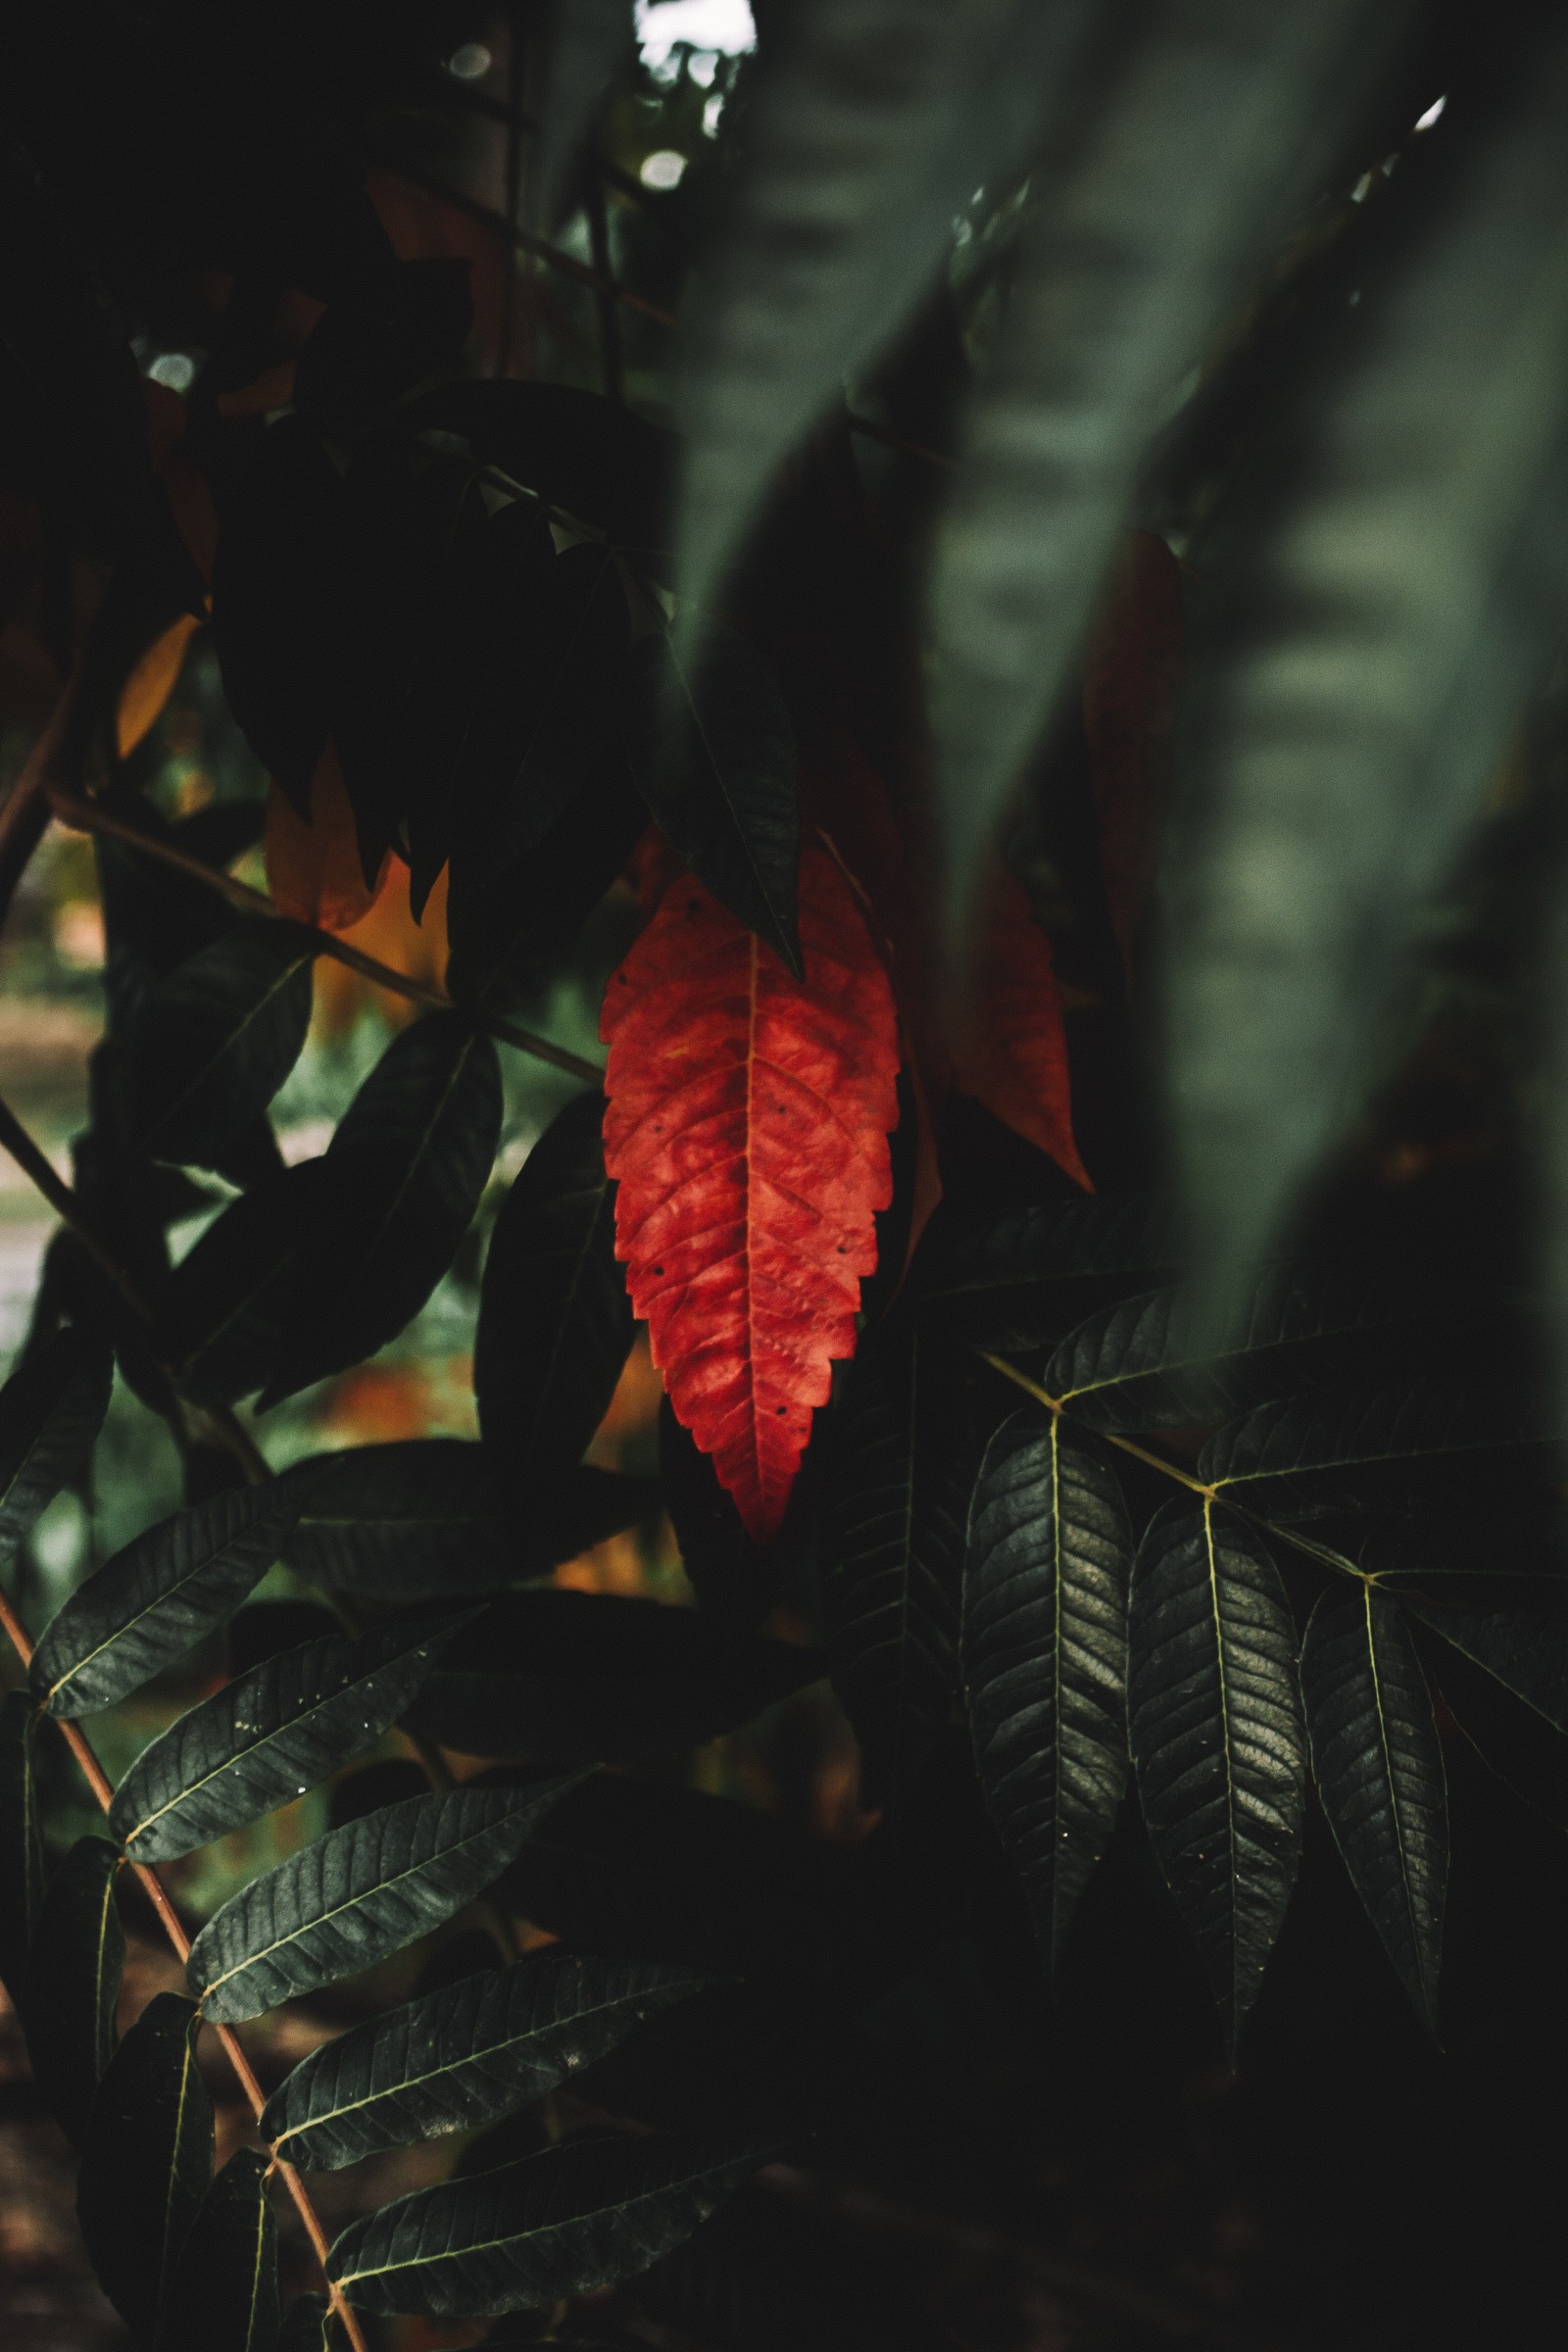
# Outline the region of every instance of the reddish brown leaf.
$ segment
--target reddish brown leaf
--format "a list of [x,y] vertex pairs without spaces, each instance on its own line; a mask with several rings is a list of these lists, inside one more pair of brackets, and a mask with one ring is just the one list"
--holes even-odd
[[1163,540],[1151,532],[1126,534],[1107,601],[1092,639],[1084,683],[1084,719],[1090,754],[1102,873],[1112,925],[1130,977],[1133,940],[1151,891],[1157,860],[1165,796],[1168,748],[1180,680],[1184,636],[1179,564]]
[[1079,1155],[1073,1133],[1069,1071],[1060,994],[1048,937],[1035,921],[1023,886],[1000,865],[994,878],[979,945],[968,1012],[954,1043],[958,1086],[1050,1157],[1086,1191],[1094,1189]]
[[756,1540],[776,1533],[816,1407],[828,1399],[831,1360],[853,1353],[861,1279],[876,1266],[875,1215],[892,1198],[888,1133],[897,1121],[898,1026],[893,994],[853,891],[829,854],[813,843],[802,855],[800,884],[805,984],[689,876],[676,881],[608,989],[601,1032],[608,1046],[606,1164],[617,1183],[617,1251],[677,1416],[709,1453]]

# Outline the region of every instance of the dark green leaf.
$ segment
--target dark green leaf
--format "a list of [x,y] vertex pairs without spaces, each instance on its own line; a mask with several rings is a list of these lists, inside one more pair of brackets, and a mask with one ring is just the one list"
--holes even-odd
[[1429,2029],[1437,2031],[1438,1985],[1448,1861],[1446,1773],[1430,1696],[1407,1624],[1398,1606],[1365,1585],[1353,1596],[1326,1592],[1315,1606],[1303,1639],[1300,1668],[1313,1771],[1331,1827],[1349,1875],[1396,1971]]
[[693,1611],[657,1602],[541,1589],[499,1598],[456,1643],[412,1709],[411,1725],[431,1740],[471,1753],[562,1766],[676,1751],[742,1724],[822,1675],[825,1661],[812,1648],[756,1638],[744,1642],[727,1642]]
[[1375,258],[1355,278],[1355,315],[1323,347],[1338,371],[1307,377],[1296,413],[1269,448],[1269,493],[1241,518],[1214,619],[1218,656],[1190,729],[1186,818],[1174,841],[1169,889],[1172,1095],[1200,1262],[1227,1270],[1255,1253],[1378,1074],[1379,1020],[1426,904],[1473,824],[1534,671],[1561,641],[1563,586],[1556,514],[1560,410],[1568,380],[1568,278],[1560,264],[1568,166],[1559,126],[1568,97],[1568,40],[1543,18],[1544,44],[1511,74],[1505,97],[1400,154]]
[[196,2214],[175,2268],[157,2352],[276,2352],[282,2326],[276,2226],[266,2188],[270,2155],[243,2147],[224,2164]]
[[939,1342],[902,1329],[884,1332],[860,1349],[845,1393],[827,1475],[822,1526],[824,1627],[833,1683],[863,1748],[872,1801],[906,1802],[956,1700],[959,1681],[956,1655],[965,1524],[975,1463],[968,1396]]
[[412,1320],[445,1273],[473,1216],[494,1159],[501,1120],[501,1080],[494,1045],[456,1013],[435,1013],[416,1020],[394,1041],[351,1102],[325,1154],[313,1231],[301,1252],[280,1367],[261,1399],[265,1406],[379,1349]]
[[638,787],[671,845],[709,889],[784,960],[798,979],[802,973],[796,912],[800,824],[796,791],[796,751],[788,712],[766,662],[743,637],[715,624],[696,651],[656,632],[639,639],[627,656],[622,713],[624,742]]
[[418,2191],[352,2225],[332,2246],[329,2272],[356,2307],[375,2311],[418,2311],[445,2317],[537,2307],[566,2295],[590,2293],[637,2273],[690,2234],[770,2151],[641,2135],[635,2138],[578,2140],[480,2177]]
[[112,1355],[103,1339],[68,1330],[28,1352],[0,1392],[0,1566],[9,1564],[20,1543],[47,1503],[85,1467],[108,1407],[113,1371]]
[[1441,1579],[1446,1601],[1458,1592],[1474,1592],[1479,1605],[1517,1600],[1525,1592],[1539,1602],[1551,1597],[1555,1588],[1568,1589],[1568,1510],[1558,1495],[1494,1496],[1480,1507],[1406,1510],[1372,1525],[1358,1552],[1358,1564],[1393,1592],[1419,1588],[1425,1579]]
[[226,702],[263,767],[275,779],[301,815],[309,816],[311,782],[326,742],[330,719],[327,650],[336,583],[330,560],[334,513],[340,497],[340,474],[318,435],[292,415],[275,421],[262,435],[247,469],[227,489],[220,511],[221,527],[213,578],[213,629]]
[[70,1720],[114,1703],[181,1656],[225,1617],[277,1560],[304,1492],[272,1480],[247,1489],[223,1491],[207,1501],[154,1525],[115,1554],[69,1598],[46,1628],[31,1661],[32,1687],[51,1715]]
[[531,1790],[464,1790],[414,1798],[346,1824],[263,1876],[223,1905],[195,1938],[186,1973],[207,2017],[222,2023],[259,2015],[279,2002],[369,1966],[439,1925],[498,1876],[534,1823],[560,1795],[563,1784],[551,1783]]
[[319,1197],[321,1161],[313,1158],[264,1179],[220,1211],[170,1277],[160,1298],[159,1328],[178,1388],[198,1402],[226,1406],[261,1388],[273,1365],[292,1286],[292,1268]]
[[747,1532],[733,1498],[718,1481],[710,1458],[674,1417],[667,1396],[661,1398],[659,1421],[660,1483],[680,1551],[682,1565],[703,1615],[726,1636],[744,1638],[754,1634],[780,1596],[796,1509],[810,1513],[806,1471],[793,1491],[780,1538],[762,1547]]
[[921,1247],[914,1275],[919,1298],[941,1315],[944,1326],[973,1344],[1006,1352],[1052,1344],[1081,1320],[1087,1308],[1135,1285],[1139,1289],[1179,1266],[1183,1254],[1178,1220],[1171,1201],[1157,1196],[1108,1194],[989,1214],[951,1217],[940,1208]]
[[636,58],[636,38],[633,0],[552,0],[546,15],[547,33],[540,126],[531,157],[531,214],[553,229],[567,186],[575,150],[584,138],[613,77]]
[[1248,0],[1211,0],[1205,7],[1164,9],[1115,44],[1104,104],[1080,96],[1090,134],[1073,142],[1064,173],[1037,175],[1019,234],[1004,327],[968,417],[966,454],[939,546],[933,595],[938,645],[933,718],[944,770],[942,805],[954,891],[966,900],[1032,746],[1078,661],[1115,535],[1123,525],[1147,445],[1169,409],[1172,389],[1202,357],[1222,316],[1289,224],[1379,58],[1359,0],[1257,14]]
[[260,2128],[288,2161],[307,2168],[334,2169],[374,2151],[460,2131],[472,2131],[541,2097],[620,2041],[647,2014],[701,1989],[703,1976],[648,1961],[563,1959],[545,1955],[461,1981],[335,2038],[301,2062],[268,2103]]
[[505,1521],[491,1460],[481,1446],[463,1440],[429,1439],[357,1448],[312,1458],[286,1475],[309,1490],[282,1555],[295,1572],[319,1586],[392,1599],[493,1592],[526,1575],[540,1574],[652,1513],[659,1499],[654,1483],[587,1467],[557,1475],[520,1497],[514,1522]]
[[1028,1408],[1008,1417],[987,1446],[968,1517],[960,1657],[977,1766],[993,1820],[1023,1883],[1047,1964],[1057,1962],[1074,1906],[1112,1831],[1127,1779],[1127,1592],[1134,1547],[1126,1507],[1112,1467],[1063,1428],[1058,1418]]
[[115,1882],[122,1858],[116,1845],[91,1835],[76,1840],[50,1880],[38,1918],[21,2004],[34,2075],[51,2112],[73,2141],[80,2144],[96,2086],[115,2050],[117,2011],[126,1945],[115,1898]]
[[1139,1545],[1131,1592],[1129,1696],[1131,1749],[1141,1803],[1155,1854],[1204,1962],[1231,2050],[1254,1999],[1286,1908],[1299,1859],[1305,1788],[1306,1741],[1297,1678],[1295,1630],[1278,1570],[1249,1527],[1205,1498],[1200,1507],[1181,1500],[1163,1507]]
[[1323,1388],[1352,1370],[1361,1376],[1403,1351],[1413,1371],[1423,1367],[1446,1337],[1441,1306],[1383,1290],[1367,1268],[1335,1275],[1284,1264],[1264,1269],[1217,1328],[1197,1294],[1174,1289],[1125,1300],[1093,1315],[1058,1347],[1041,1379],[1043,1387],[1069,1406],[1073,1419],[1102,1430],[1119,1431],[1214,1421],[1252,1396],[1277,1396],[1284,1387]]
[[140,1139],[154,1157],[217,1166],[233,1139],[266,1108],[302,1052],[310,1021],[315,945],[309,932],[273,918],[256,917],[237,924],[160,982],[145,1002],[133,1034],[134,1119]]
[[343,2339],[332,2327],[328,2300],[320,2294],[309,2294],[299,2298],[290,2306],[277,2340],[276,2352],[336,2352]]
[[453,364],[473,323],[467,258],[441,256],[401,261],[355,280],[327,307],[307,337],[297,360],[293,404],[296,413],[327,440],[344,439],[444,364]]
[[33,1746],[37,1721],[36,1706],[27,1691],[12,1690],[0,1705],[0,1978],[15,2007],[20,2007],[26,1958],[43,1894],[43,1870]]
[[1440,1477],[1473,1476],[1478,1454],[1511,1466],[1516,1478],[1532,1469],[1544,1474],[1552,1458],[1539,1417],[1528,1405],[1493,1391],[1432,1381],[1394,1387],[1346,1390],[1327,1399],[1286,1399],[1259,1405],[1215,1433],[1199,1459],[1198,1476],[1237,1502],[1275,1518],[1305,1518],[1378,1491],[1396,1478],[1418,1474],[1429,1496]]
[[1426,1603],[1411,1603],[1412,1612],[1561,1732],[1568,1732],[1568,1617],[1560,1607],[1534,1611],[1479,1612]]
[[613,1190],[605,1173],[601,1134],[605,1098],[595,1092],[566,1106],[531,1151],[496,1220],[484,1271],[474,1350],[474,1384],[480,1426],[494,1471],[509,1493],[520,1495],[578,1461],[606,1414],[632,1345],[635,1326],[623,1271],[614,1257]]
[[91,2110],[78,2173],[77,2215],[92,2266],[111,2300],[143,2341],[152,2340],[183,2244],[212,2179],[214,2111],[194,2051],[198,2019],[192,2005],[176,1994],[158,1992],[122,2039],[104,2073]]
[[416,1692],[452,1627],[403,1627],[380,1628],[357,1640],[330,1636],[269,1659],[197,1705],[149,1744],[117,1790],[108,1819],[131,1861],[150,1864],[188,1852],[302,1794],[370,1745],[403,1713]]
[[1013,6],[1010,0],[974,0],[960,12],[926,0],[810,0],[763,43],[760,81],[752,91],[746,173],[725,198],[725,241],[710,261],[694,331],[686,409],[693,449],[685,489],[681,588],[694,606],[709,606],[782,460],[839,396],[845,379],[881,349],[937,274],[951,247],[954,220],[980,186],[1014,163],[1089,12]]

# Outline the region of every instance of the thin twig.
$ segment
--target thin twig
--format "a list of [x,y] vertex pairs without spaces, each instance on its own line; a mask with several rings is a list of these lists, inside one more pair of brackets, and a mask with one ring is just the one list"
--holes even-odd
[[[240,910],[292,924],[311,938],[317,952],[355,970],[386,990],[436,1010],[455,1010],[453,1001],[444,991],[382,962],[316,924],[293,922],[269,896],[147,833],[95,803],[56,788],[50,791],[50,805],[61,821],[84,831],[113,839],[217,892]],[[538,1059],[597,1087],[604,1081],[602,1067],[511,1022],[484,1012],[474,1016],[492,1035]]]
[[[332,2304],[355,2352],[368,2352],[358,2320],[339,2287],[326,2272],[330,2244],[298,2172],[270,2147],[271,2167],[283,2180],[318,2257]],[[155,1867],[133,1862],[127,1864],[145,1889],[180,1965],[187,1964],[192,1942]],[[105,1816],[113,1803],[114,1789],[88,1740],[75,1723],[49,1717],[63,1736]],[[217,2035],[258,2123],[267,2101],[244,2048],[230,2027],[205,2019]],[[32,1643],[5,1593],[0,1590],[0,1623],[24,1671],[31,1665]]]

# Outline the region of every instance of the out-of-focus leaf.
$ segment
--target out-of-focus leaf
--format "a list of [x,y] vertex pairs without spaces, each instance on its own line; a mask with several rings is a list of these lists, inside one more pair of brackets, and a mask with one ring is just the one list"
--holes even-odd
[[350,2226],[330,2250],[329,2274],[358,2309],[455,2316],[539,2307],[563,2296],[591,2293],[646,2267],[687,2236],[772,2152],[764,2147],[733,2146],[652,2136],[580,2139],[470,2180],[455,2180],[409,2195]]
[[1566,591],[1552,514],[1568,362],[1568,158],[1558,131],[1568,95],[1568,40],[1544,18],[1542,44],[1515,66],[1510,98],[1402,159],[1385,200],[1392,209],[1382,263],[1368,270],[1337,337],[1338,374],[1306,388],[1296,425],[1271,452],[1274,506],[1254,510],[1214,618],[1222,650],[1198,704],[1186,766],[1192,781],[1169,889],[1172,1090],[1200,1264],[1217,1279],[1257,1250],[1347,1119],[1375,1070],[1376,1016],[1396,981],[1420,906],[1463,840],[1533,671],[1561,636]]
[[954,1042],[957,1085],[1050,1158],[1086,1191],[1094,1190],[1074,1139],[1066,1034],[1050,940],[1034,918],[1024,887],[1006,869],[999,869],[989,885],[969,1005]]
[[423,1304],[449,1266],[476,1208],[495,1156],[501,1121],[501,1079],[494,1045],[457,1013],[434,1013],[416,1021],[393,1042],[354,1098],[324,1155],[311,1232],[300,1253],[279,1368],[263,1394],[263,1407],[377,1350],[400,1332]]
[[707,887],[780,956],[797,979],[803,972],[797,923],[797,864],[800,843],[795,746],[788,713],[766,662],[743,637],[715,624],[695,650],[655,631],[637,641],[628,654],[622,703],[623,736],[636,783],[667,839]]
[[1307,1747],[1297,1677],[1295,1631],[1279,1571],[1247,1525],[1205,1498],[1200,1507],[1181,1500],[1163,1507],[1139,1544],[1130,1598],[1129,1736],[1140,1800],[1155,1854],[1204,1962],[1231,2051],[1254,2000],[1299,1866]]
[[429,1739],[466,1752],[563,1767],[675,1751],[735,1728],[821,1676],[825,1661],[811,1648],[755,1638],[744,1643],[723,1641],[697,1613],[660,1603],[579,1592],[541,1590],[511,1594],[496,1602],[456,1642],[412,1708],[411,1724]]
[[223,2166],[195,2215],[175,2267],[159,2340],[159,2352],[277,2352],[282,2321],[276,2228],[266,2185],[270,2160],[269,2153],[241,2147]]
[[1401,1609],[1368,1585],[1350,1596],[1325,1593],[1314,1609],[1303,1640],[1300,1667],[1313,1772],[1341,1854],[1376,1931],[1419,2014],[1436,2034],[1439,1975],[1448,1861],[1446,1775],[1430,1696]]
[[1091,638],[1084,678],[1083,714],[1091,770],[1100,863],[1109,916],[1131,993],[1135,940],[1153,886],[1164,825],[1171,730],[1175,720],[1184,634],[1180,567],[1165,541],[1148,530],[1127,533],[1113,569],[1109,595]]
[[1058,179],[1048,171],[1030,196],[1003,334],[968,419],[966,457],[944,525],[932,591],[938,655],[932,719],[940,752],[950,903],[964,914],[1008,794],[1078,656],[1146,445],[1252,263],[1267,254],[1352,110],[1379,50],[1359,0],[1259,14],[1244,0],[1165,7],[1117,41],[1110,80],[1088,135]]
[[833,1683],[860,1741],[874,1801],[906,1804],[957,1695],[956,1648],[965,1525],[975,1462],[968,1395],[941,1342],[901,1327],[863,1343],[838,1412],[824,1500],[822,1538],[825,1633]]
[[27,1353],[0,1392],[0,1565],[8,1565],[20,1544],[47,1503],[85,1467],[107,1411],[113,1373],[113,1357],[101,1336],[68,1330]]
[[296,2066],[268,2103],[260,2128],[287,2161],[310,2168],[334,2169],[375,2150],[483,2126],[546,2094],[612,2047],[653,2011],[697,1991],[707,1980],[692,1971],[646,1961],[538,1957],[469,1977],[338,2036]]
[[605,1098],[593,1092],[567,1106],[531,1151],[495,1222],[484,1271],[474,1350],[474,1388],[480,1426],[493,1472],[508,1492],[520,1495],[578,1461],[607,1412],[631,1347],[635,1326],[623,1272],[614,1255],[614,1196],[605,1171],[601,1135]]
[[633,0],[552,0],[546,17],[543,96],[539,112],[541,129],[533,142],[531,162],[531,215],[554,227],[574,156],[612,79],[637,54]]
[[561,1794],[559,1781],[529,1791],[467,1789],[415,1798],[348,1823],[275,1867],[225,1903],[194,1939],[186,1974],[207,2017],[219,2023],[256,2016],[283,2000],[367,1967],[433,1929],[494,1880],[514,1855],[528,1831]]
[[321,1161],[315,1159],[284,1168],[262,1180],[221,1210],[170,1276],[159,1300],[159,1330],[179,1391],[204,1404],[228,1405],[261,1388],[274,1364],[292,1290],[292,1269],[319,1197]]
[[111,1557],[66,1600],[40,1639],[31,1665],[31,1685],[49,1713],[69,1720],[114,1703],[183,1654],[229,1613],[276,1560],[299,1506],[299,1494],[279,1480],[222,1494],[155,1525]]
[[19,2010],[27,1955],[43,1895],[43,1862],[39,1828],[34,1741],[37,1719],[35,1705],[27,1691],[13,1690],[0,1703],[0,1982]]
[[153,990],[136,1024],[132,1045],[136,1126],[146,1149],[156,1157],[215,1166],[235,1136],[266,1109],[303,1049],[310,1021],[315,946],[309,934],[270,917],[242,921],[180,966]]
[[129,1860],[147,1863],[175,1857],[244,1825],[313,1788],[368,1746],[405,1711],[452,1628],[393,1625],[353,1640],[334,1635],[270,1658],[192,1708],[149,1744],[117,1789],[109,1820]]
[[1011,1415],[988,1444],[970,1508],[965,1555],[960,1658],[977,1766],[993,1819],[1023,1883],[1044,1957],[1057,1961],[1074,1907],[1112,1831],[1128,1773],[1126,1715],[1127,1592],[1134,1548],[1132,1530],[1114,1470],[1053,1417],[1029,1408]]
[[311,785],[330,728],[329,644],[334,587],[331,546],[341,477],[321,442],[301,419],[290,415],[264,431],[247,467],[229,487],[220,509],[221,525],[213,580],[213,629],[226,700],[252,750],[303,817],[309,816]]
[[694,329],[684,416],[693,443],[685,489],[681,588],[697,607],[710,604],[782,460],[840,393],[844,379],[884,345],[936,275],[949,247],[955,220],[979,187],[1015,165],[1091,11],[1071,5],[1050,10],[983,0],[957,11],[937,0],[811,0],[765,32],[753,89],[747,169],[727,201],[724,240],[710,259]]
[[214,2144],[214,2109],[195,2056],[197,2018],[193,2005],[174,1993],[158,1993],[125,2034],[104,2072],[89,2117],[78,2175],[77,2215],[93,2269],[111,2300],[144,2343],[153,2341],[177,2260],[211,2180]]
[[74,2142],[80,2145],[97,2084],[115,2050],[117,2009],[126,1945],[115,1898],[115,1880],[122,1861],[118,1848],[106,1838],[89,1836],[76,1840],[50,1880],[38,1917],[21,2005],[33,2073],[50,2111]]

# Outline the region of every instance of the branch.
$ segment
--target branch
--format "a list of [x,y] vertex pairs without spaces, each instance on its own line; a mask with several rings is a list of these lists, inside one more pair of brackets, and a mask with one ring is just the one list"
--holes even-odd
[[[295,922],[281,911],[272,899],[168,843],[164,843],[95,803],[60,789],[50,790],[49,803],[59,819],[76,829],[117,841],[216,891],[242,911],[292,924],[311,938],[318,953],[361,973],[388,991],[436,1010],[456,1010],[452,999],[442,990],[387,965],[318,926]],[[474,1016],[492,1035],[538,1059],[597,1087],[603,1083],[602,1067],[511,1022],[489,1014]]]
[[[330,2246],[299,2173],[269,2144],[273,2169],[283,2180],[318,2257],[332,2304],[354,2352],[368,2352],[356,2314],[325,2270]],[[192,1942],[155,1867],[138,1863],[128,1864],[149,1897],[180,1965],[187,1962]],[[49,1718],[63,1735],[102,1811],[108,1815],[115,1791],[93,1749],[75,1723]],[[241,2043],[230,2027],[214,2023],[213,2030],[228,2059],[255,2119],[259,2122],[267,2100]],[[0,1624],[24,1671],[31,1665],[32,1643],[5,1593],[0,1590]]]

